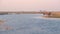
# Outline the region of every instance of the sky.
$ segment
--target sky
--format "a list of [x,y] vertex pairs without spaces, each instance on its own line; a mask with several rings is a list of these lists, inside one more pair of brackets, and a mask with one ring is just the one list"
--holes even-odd
[[35,11],[44,10],[55,11],[57,11],[55,10],[60,11],[60,0],[0,0],[0,11]]

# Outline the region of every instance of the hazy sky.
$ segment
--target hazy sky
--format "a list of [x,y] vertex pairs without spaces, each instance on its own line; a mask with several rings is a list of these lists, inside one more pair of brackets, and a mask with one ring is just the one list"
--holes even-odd
[[1,10],[14,11],[33,11],[46,10],[60,10],[60,0],[0,0],[0,10]]

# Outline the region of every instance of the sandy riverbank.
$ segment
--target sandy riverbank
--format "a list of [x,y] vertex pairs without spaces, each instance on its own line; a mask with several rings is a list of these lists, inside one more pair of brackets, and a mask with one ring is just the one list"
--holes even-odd
[[36,17],[32,17],[35,19],[40,19],[51,20],[60,20],[60,18],[51,17],[45,16],[38,16]]

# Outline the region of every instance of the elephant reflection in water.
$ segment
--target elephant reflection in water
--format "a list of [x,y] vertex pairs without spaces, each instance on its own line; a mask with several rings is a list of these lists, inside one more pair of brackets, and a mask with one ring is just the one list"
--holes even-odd
[[5,21],[4,20],[0,20],[0,31],[11,30],[13,28],[9,26],[4,26]]

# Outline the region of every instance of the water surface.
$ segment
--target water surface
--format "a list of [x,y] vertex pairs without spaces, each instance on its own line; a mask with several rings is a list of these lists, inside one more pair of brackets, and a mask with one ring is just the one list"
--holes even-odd
[[57,19],[53,20],[40,18],[35,18],[33,17],[41,16],[43,15],[37,14],[14,14],[12,15],[0,15],[0,20],[6,20],[5,25],[13,27],[13,29],[12,30],[0,31],[0,34],[60,34],[60,20]]

